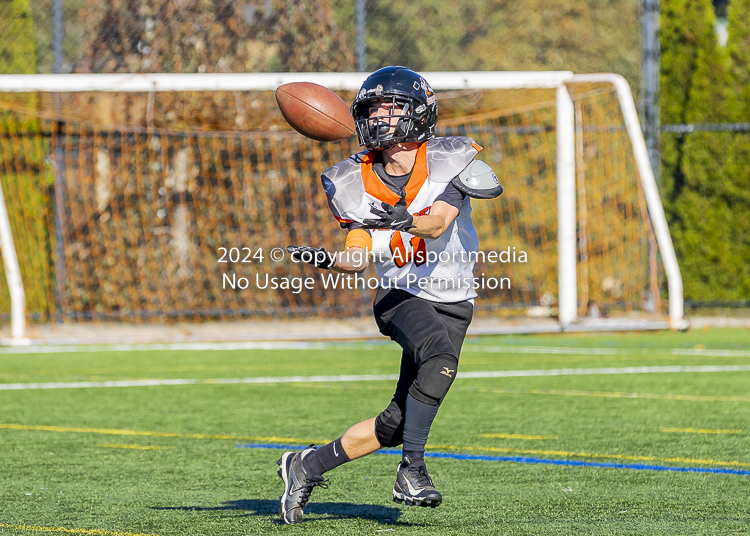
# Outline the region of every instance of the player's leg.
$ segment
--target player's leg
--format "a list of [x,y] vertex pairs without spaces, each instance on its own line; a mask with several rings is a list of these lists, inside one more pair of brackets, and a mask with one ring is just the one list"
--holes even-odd
[[291,524],[301,521],[304,507],[307,503],[314,487],[319,486],[327,487],[327,482],[322,475],[335,468],[354,459],[367,455],[379,449],[380,445],[375,434],[375,417],[354,425],[340,438],[317,449],[312,445],[302,452],[286,452],[278,462],[280,466],[279,475],[284,482],[284,493],[281,498],[282,513],[286,523]]
[[409,390],[415,379],[418,371],[414,356],[407,351],[403,351],[401,361],[399,378],[395,392],[388,406],[375,418],[375,433],[380,444],[384,447],[395,447],[401,445],[403,441],[404,417],[406,410],[406,402]]
[[431,426],[441,402],[454,380],[458,362],[458,354],[471,318],[473,307],[470,303],[450,304],[445,311],[439,312],[433,303],[415,297],[403,291],[390,291],[389,295],[376,298],[376,317],[382,332],[401,345],[407,353],[414,355],[417,373],[407,392],[403,407],[404,420],[402,437],[404,454],[394,489],[394,500],[427,506],[438,506],[442,500],[427,473],[424,461],[424,449]]
[[[442,498],[427,474],[423,459],[423,454],[430,425],[437,411],[437,406],[425,406],[431,414],[422,439],[415,438],[414,428],[423,424],[415,419],[415,409],[413,405],[413,399],[409,393],[418,373],[418,367],[414,356],[405,350],[402,355],[401,372],[397,389],[389,405],[376,419],[376,432],[379,442],[385,446],[393,447],[403,444],[406,450],[411,442],[421,444],[414,449],[422,454],[415,457],[416,452],[404,451],[397,470],[397,477],[393,492],[394,501],[400,502],[407,501],[407,504],[420,504],[436,506],[440,504]],[[411,426],[404,426],[410,414]],[[414,456],[414,461],[408,456]]]
[[[387,320],[384,332],[403,347],[405,352],[414,356],[417,372],[409,388],[405,406],[409,408],[420,406],[416,402],[430,406],[438,406],[446,395],[456,375],[460,349],[473,313],[473,305],[469,302],[461,302],[453,304],[437,304],[408,295],[409,298],[401,301],[384,316]],[[404,425],[408,427],[408,418]],[[427,414],[435,412],[421,412]]]
[[[409,328],[408,321],[403,325],[413,343],[423,350],[418,354],[419,364],[419,372],[409,392],[406,403],[403,439],[403,459],[398,471],[397,483],[394,487],[394,500],[423,506],[438,507],[442,501],[442,496],[434,488],[434,484],[427,473],[424,461],[424,452],[429,433],[439,407],[453,382],[458,366],[458,356],[473,313],[473,306],[468,302],[453,304],[431,304],[440,319],[434,319],[433,329],[446,335],[448,340],[443,337],[431,337],[423,332],[422,324]],[[412,492],[421,488],[417,493]]]
[[303,463],[304,467],[308,474],[322,475],[345,463],[372,453],[382,448],[375,433],[375,417],[361,422],[352,426],[339,438],[315,450],[306,457]]
[[349,461],[362,457],[378,450],[383,446],[394,446],[400,444],[403,427],[403,411],[408,390],[416,375],[417,370],[412,356],[404,354],[402,358],[401,373],[396,392],[390,405],[378,416],[356,424],[349,428],[342,437],[317,449],[311,447],[300,452],[286,452],[278,462],[280,466],[279,475],[284,481],[285,491],[281,498],[282,513],[286,523],[291,524],[301,521],[304,509],[315,486],[325,486],[327,481],[323,478],[323,474]]
[[418,298],[402,290],[392,290],[384,291],[380,289],[374,304],[375,317],[381,332],[399,344],[407,355],[414,356],[418,371],[413,383],[409,388],[409,392],[416,399],[431,405],[438,405],[447,392],[455,377],[460,349],[473,314],[473,306],[469,301],[449,304],[441,304]]
[[414,460],[422,460],[428,434],[439,407],[455,379],[461,347],[473,315],[473,306],[469,301],[452,304],[429,303],[439,318],[430,318],[435,324],[430,326],[428,331],[424,330],[425,323],[410,328],[407,320],[404,327],[413,341],[420,349],[417,356],[419,371],[409,391],[406,403],[406,413],[404,435],[404,453]]
[[[341,438],[341,444],[344,452],[349,460],[360,458],[375,452],[381,448],[375,430],[375,425],[376,417],[358,423],[349,428]],[[327,471],[335,467],[324,469]]]
[[449,337],[456,351],[460,354],[465,338],[467,330],[473,318],[473,304],[467,301],[455,303],[434,303],[433,306],[438,313]]
[[305,459],[305,466],[312,473],[321,475],[349,461],[371,454],[384,446],[388,447],[400,445],[402,440],[403,426],[403,417],[408,391],[416,376],[417,372],[413,356],[404,352],[401,361],[400,374],[395,393],[388,407],[376,417],[358,423],[349,428],[342,437],[316,450]]

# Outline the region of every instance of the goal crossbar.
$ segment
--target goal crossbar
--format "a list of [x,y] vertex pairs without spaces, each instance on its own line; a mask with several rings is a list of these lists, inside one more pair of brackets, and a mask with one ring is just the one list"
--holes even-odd
[[[274,90],[282,84],[297,82],[313,82],[333,90],[359,90],[368,73],[208,73],[188,74],[166,73],[144,74],[57,74],[35,75],[0,75],[0,92],[85,92],[89,91],[112,92],[211,91],[255,91]],[[574,77],[572,72],[565,71],[535,72],[427,72],[423,73],[435,90],[476,89],[549,88],[555,88]]]

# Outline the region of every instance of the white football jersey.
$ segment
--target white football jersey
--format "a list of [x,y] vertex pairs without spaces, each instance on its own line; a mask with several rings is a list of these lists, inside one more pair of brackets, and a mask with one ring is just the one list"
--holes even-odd
[[[474,259],[478,248],[478,239],[471,217],[470,197],[465,197],[457,216],[447,230],[437,239],[422,239],[407,232],[387,229],[372,230],[372,253],[381,286],[388,288],[400,288],[416,296],[432,301],[449,303],[473,299],[476,295],[473,278]],[[400,197],[383,183],[372,168],[375,152],[363,152],[354,155],[323,172],[322,180],[332,212],[338,221],[343,223],[356,222],[377,218],[370,210],[372,203],[379,209],[381,201],[394,206]],[[405,189],[408,212],[416,216],[427,215],[437,197],[442,193],[453,178],[469,165],[481,148],[468,137],[431,138],[419,146],[414,168]]]

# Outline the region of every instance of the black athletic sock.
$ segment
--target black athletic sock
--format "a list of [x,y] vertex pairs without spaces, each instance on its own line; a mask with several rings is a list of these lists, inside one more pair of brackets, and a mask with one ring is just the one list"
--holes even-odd
[[424,464],[424,457],[425,447],[430,429],[433,421],[437,413],[439,406],[427,404],[416,399],[409,393],[406,400],[403,436],[403,457],[409,456],[410,460],[415,464],[420,465]]
[[330,443],[319,448],[305,457],[302,463],[306,471],[311,474],[320,475],[350,461],[341,444],[341,438]]

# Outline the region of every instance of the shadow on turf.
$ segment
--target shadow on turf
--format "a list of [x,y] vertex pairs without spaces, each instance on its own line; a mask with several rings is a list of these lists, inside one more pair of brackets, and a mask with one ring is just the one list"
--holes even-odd
[[[305,508],[306,521],[315,521],[321,519],[316,517],[311,519],[309,515],[324,516],[326,520],[337,519],[349,519],[356,518],[373,520],[383,524],[390,524],[402,526],[412,526],[416,524],[399,522],[398,520],[402,513],[400,509],[386,506],[331,502],[324,502],[320,503],[310,503]],[[248,511],[250,515],[265,516],[279,516],[279,500],[248,499],[244,500],[228,501],[219,506],[210,507],[198,506],[150,507],[154,510],[207,511],[229,511],[233,510]],[[283,524],[282,519],[278,517],[273,521],[278,524]]]

